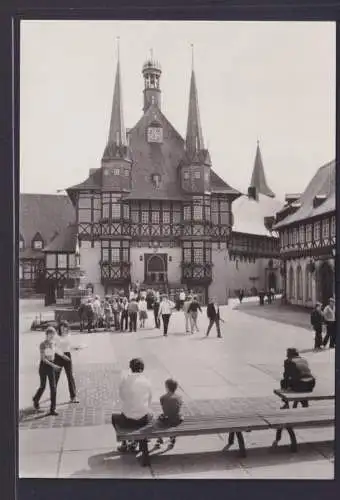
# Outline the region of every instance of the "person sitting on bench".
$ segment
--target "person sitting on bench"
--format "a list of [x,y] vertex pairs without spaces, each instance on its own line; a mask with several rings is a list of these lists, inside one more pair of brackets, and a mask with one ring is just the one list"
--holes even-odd
[[[182,397],[175,393],[179,385],[175,380],[171,379],[167,379],[165,382],[166,393],[160,397],[160,402],[162,407],[163,413],[159,417],[159,421],[163,424],[167,426],[175,426],[180,424],[183,420],[181,413],[182,401]],[[177,439],[173,435],[170,439],[169,448],[173,448]],[[163,439],[158,437],[155,448],[159,448],[162,443],[163,445]]]
[[[297,349],[295,348],[287,348],[287,357],[284,363],[284,371],[283,378],[280,383],[281,385],[281,389],[287,390],[291,390],[295,392],[312,392],[315,386],[315,379],[310,370],[307,360],[301,357]],[[308,401],[302,400],[301,403],[303,407],[308,407]],[[282,408],[289,408],[289,403],[285,402]],[[295,401],[293,407],[297,408],[298,401]]]
[[[112,424],[115,429],[117,427],[134,430],[145,426],[152,420],[152,413],[150,409],[152,398],[151,384],[147,377],[143,375],[144,367],[144,363],[140,358],[135,358],[130,361],[130,367],[131,373],[126,377],[122,381],[119,388],[119,396],[122,406],[121,414],[112,414]],[[137,447],[137,442],[132,442],[122,441],[121,445],[117,448],[119,452],[135,451]],[[143,446],[148,443],[141,440],[140,445],[141,451],[143,451]]]

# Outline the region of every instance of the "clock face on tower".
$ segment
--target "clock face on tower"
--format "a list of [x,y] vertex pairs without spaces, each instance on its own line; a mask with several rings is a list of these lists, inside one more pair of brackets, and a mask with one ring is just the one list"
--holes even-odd
[[163,142],[163,131],[162,127],[149,127],[147,131],[147,138],[148,142],[152,142],[161,143]]

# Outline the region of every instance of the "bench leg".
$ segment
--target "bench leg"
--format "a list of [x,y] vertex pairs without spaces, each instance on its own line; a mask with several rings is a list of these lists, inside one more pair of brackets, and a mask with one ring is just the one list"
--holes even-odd
[[223,451],[226,451],[234,444],[235,432],[230,432],[228,436],[228,443],[226,445],[223,449]]
[[291,427],[287,427],[286,429],[289,435],[291,442],[291,451],[295,453],[296,451],[297,453],[297,443],[296,436],[294,431]]
[[148,447],[148,442],[146,439],[139,441],[139,447],[140,451],[142,454],[141,462],[142,466],[150,466],[150,459]]
[[236,436],[237,438],[240,451],[241,457],[246,457],[246,451],[245,444],[242,432],[236,432]]

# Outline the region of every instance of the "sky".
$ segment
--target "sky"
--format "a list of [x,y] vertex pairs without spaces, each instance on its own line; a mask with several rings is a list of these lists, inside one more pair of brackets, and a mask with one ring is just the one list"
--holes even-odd
[[81,21],[30,21],[21,21],[20,108],[20,191],[28,193],[54,193],[85,180],[90,168],[100,168],[108,133],[117,60],[117,37],[120,37],[120,57],[125,127],[132,128],[142,115],[143,95],[142,65],[153,50],[153,55],[161,64],[162,111],[180,134],[185,137],[192,58],[190,44],[194,44],[194,63],[202,127],[205,145],[209,149],[214,169],[225,181],[245,193],[250,182],[257,144],[259,139],[268,184],[280,200],[287,193],[303,191],[318,168],[335,157],[335,23],[307,22],[219,22]]

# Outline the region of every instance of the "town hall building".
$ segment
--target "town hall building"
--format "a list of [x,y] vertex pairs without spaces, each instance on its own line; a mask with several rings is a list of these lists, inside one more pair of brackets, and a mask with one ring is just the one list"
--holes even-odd
[[[45,289],[47,295],[53,295],[58,288],[73,284],[76,266],[80,265],[85,281],[100,296],[124,289],[127,293],[130,285],[137,282],[148,288],[159,288],[169,292],[183,288],[193,290],[204,304],[209,297],[216,297],[222,305],[239,288],[268,288],[274,283],[278,286],[279,266],[276,259],[279,255],[278,237],[271,230],[271,219],[266,221],[265,216],[275,214],[281,204],[275,200],[276,206],[269,205],[274,195],[266,183],[258,144],[252,178],[247,194],[243,194],[229,185],[214,171],[209,152],[205,146],[200,117],[198,96],[194,68],[191,75],[186,136],[182,138],[163,113],[161,107],[161,67],[157,61],[150,59],[145,62],[142,71],[144,81],[143,102],[143,115],[133,128],[126,129],[124,125],[120,68],[119,60],[117,66],[109,133],[100,168],[92,169],[84,181],[67,189],[67,194],[74,211],[73,221],[67,216],[64,227],[49,243],[44,243],[45,267]],[[240,217],[249,221],[258,219],[255,231],[241,225]],[[232,211],[234,201],[240,205],[234,217]],[[25,226],[25,221],[21,216],[21,224]]]

